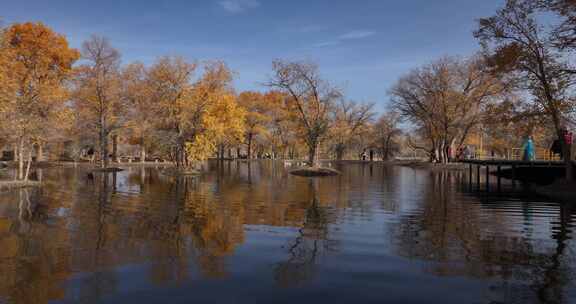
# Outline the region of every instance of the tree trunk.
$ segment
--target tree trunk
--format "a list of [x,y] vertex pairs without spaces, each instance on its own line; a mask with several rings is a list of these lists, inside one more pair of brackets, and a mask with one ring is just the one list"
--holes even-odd
[[13,150],[14,152],[13,157],[13,161],[18,162],[19,156],[19,149],[18,147],[19,143],[15,143],[13,146]]
[[24,157],[23,153],[24,149],[24,140],[22,137],[19,139],[18,156],[18,178],[19,180],[23,180],[24,178]]
[[146,159],[146,148],[143,142],[143,138],[142,141],[140,145],[140,157],[141,163],[145,163]]
[[101,168],[107,168],[108,166],[109,159],[108,150],[108,141],[106,136],[105,135],[101,135],[100,150],[101,164]]
[[440,152],[440,159],[442,164],[446,164],[447,162],[446,150],[446,146],[444,143],[441,145]]
[[391,135],[387,135],[385,140],[384,145],[383,160],[388,161],[390,157],[390,149]]
[[247,158],[250,159],[252,158],[251,153],[252,143],[252,139],[253,135],[251,133],[247,135],[248,137],[247,153],[247,155],[248,153]]
[[101,119],[101,124],[99,137],[100,143],[100,167],[103,168],[107,168],[108,166],[108,140],[105,125],[104,127],[104,123]]
[[24,177],[24,181],[28,181],[30,169],[32,161],[32,149],[30,149],[28,159],[27,165]]
[[118,163],[118,135],[113,135],[112,138],[113,143],[112,144],[112,161],[116,163]]
[[36,160],[37,162],[44,161],[43,153],[44,154],[43,148],[43,144],[41,143],[40,142],[37,146],[37,151]]
[[308,159],[308,163],[310,167],[316,167],[317,163],[316,155],[317,143],[312,143],[314,144],[310,144],[309,148]]
[[343,156],[344,156],[345,149],[344,145],[340,144],[338,144],[336,148],[336,159],[339,161],[343,160]]
[[218,157],[220,160],[224,160],[225,150],[224,144],[220,144],[219,146],[218,153]]
[[[141,166],[140,172],[140,176],[141,188],[143,188],[146,182],[146,168],[145,166]],[[142,192],[142,189],[141,190]]]
[[177,167],[184,167],[186,163],[185,156],[185,143],[184,138],[180,135],[179,134],[177,141],[177,145],[175,153],[176,163],[177,163]]

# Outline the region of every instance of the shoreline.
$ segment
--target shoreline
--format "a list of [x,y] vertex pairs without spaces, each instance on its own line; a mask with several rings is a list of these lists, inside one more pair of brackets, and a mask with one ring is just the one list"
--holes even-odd
[[[90,167],[99,168],[99,164],[97,163],[84,162],[60,161],[42,161],[40,162],[32,162],[31,168],[44,168],[67,167]],[[108,167],[131,166],[172,166],[175,164],[171,162],[143,162],[145,163],[137,162],[110,162]],[[3,169],[17,168],[18,163],[13,161],[2,161],[0,164],[4,165]]]
[[26,188],[38,187],[42,184],[41,183],[37,181],[33,181],[29,180],[28,181],[8,180],[0,180],[0,190],[11,190],[15,189]]
[[341,174],[341,172],[337,170],[331,168],[325,167],[301,167],[289,171],[289,173],[296,176],[305,177],[317,177],[336,176]]
[[405,161],[394,164],[396,165],[416,169],[424,169],[434,171],[460,171],[466,169],[465,164],[456,162],[452,163],[437,163],[413,161]]

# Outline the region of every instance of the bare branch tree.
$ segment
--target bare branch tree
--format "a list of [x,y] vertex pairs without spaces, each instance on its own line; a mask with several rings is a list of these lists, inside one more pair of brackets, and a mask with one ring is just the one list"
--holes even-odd
[[317,161],[316,156],[318,146],[325,138],[327,134],[331,123],[330,114],[333,109],[335,101],[341,97],[341,92],[320,77],[318,68],[315,64],[302,62],[289,62],[277,60],[273,62],[273,75],[269,81],[268,85],[284,92],[290,97],[288,105],[300,131],[308,148],[308,162],[310,166],[316,166]]
[[503,92],[503,83],[497,78],[483,70],[482,61],[476,57],[466,60],[462,60],[454,58],[444,58],[416,70],[402,78],[398,82],[390,91],[392,108],[404,118],[417,127],[423,137],[429,141],[429,152],[432,160],[440,162],[448,161],[448,150],[463,143],[473,128],[479,124],[484,106],[492,101]]
[[[565,128],[573,109],[574,101],[570,87],[573,83],[574,74],[568,71],[570,69],[564,57],[554,49],[551,37],[535,19],[535,11],[536,7],[532,1],[508,0],[505,6],[492,17],[480,19],[478,29],[474,34],[481,42],[490,59],[495,72],[507,73],[518,79],[518,83],[522,89],[528,90],[534,98],[533,102],[541,108],[543,113],[551,120],[558,138],[562,139]],[[572,180],[572,169],[570,151],[568,144],[562,140],[563,152],[566,164],[566,177]]]
[[333,125],[331,129],[331,147],[336,154],[336,160],[342,160],[347,148],[351,145],[356,138],[367,131],[369,124],[374,118],[374,103],[359,103],[342,99],[336,103],[333,115]]

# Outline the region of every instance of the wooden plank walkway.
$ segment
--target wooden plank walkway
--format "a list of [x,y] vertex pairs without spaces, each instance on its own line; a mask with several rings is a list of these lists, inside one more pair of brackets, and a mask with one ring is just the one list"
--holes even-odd
[[[459,162],[467,165],[468,169],[468,181],[471,187],[475,181],[479,190],[481,181],[483,180],[487,191],[489,190],[490,180],[490,175],[495,174],[497,190],[500,191],[503,177],[501,173],[503,168],[511,168],[511,176],[507,177],[511,182],[513,188],[515,188],[517,180],[519,176],[517,174],[520,168],[548,168],[552,170],[554,168],[562,168],[566,165],[563,161],[543,160],[528,161],[516,160],[494,159],[485,160],[473,159],[469,159],[465,160],[460,160]],[[484,179],[481,178],[481,168],[484,172]],[[576,161],[572,163],[576,166]],[[497,169],[491,172],[491,169]]]

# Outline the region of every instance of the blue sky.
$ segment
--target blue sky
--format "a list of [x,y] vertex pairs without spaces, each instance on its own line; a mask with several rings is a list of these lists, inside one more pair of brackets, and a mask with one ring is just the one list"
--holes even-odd
[[503,4],[503,0],[393,0],[193,0],[121,1],[20,0],[16,1],[0,0],[0,17],[4,23],[31,21],[41,21],[67,37],[73,47],[77,47],[92,34],[105,35],[122,54],[124,63],[136,60],[149,64],[160,55],[180,55],[191,60],[222,59],[237,73],[235,84],[238,90],[264,90],[261,84],[269,77],[272,59],[307,60],[317,62],[324,77],[342,88],[350,99],[377,103],[379,109],[384,109],[388,99],[387,91],[397,78],[411,69],[445,55],[470,55],[478,49],[478,44],[472,36],[478,18],[491,15]]

